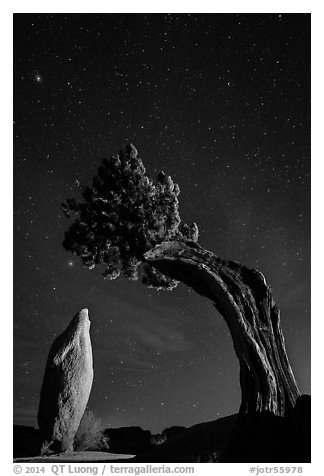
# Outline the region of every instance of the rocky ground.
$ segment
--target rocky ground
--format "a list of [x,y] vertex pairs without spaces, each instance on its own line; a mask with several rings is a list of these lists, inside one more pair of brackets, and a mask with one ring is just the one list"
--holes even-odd
[[[160,435],[152,435],[150,431],[144,430],[139,427],[128,427],[105,430],[104,434],[108,439],[109,451],[90,451],[68,452],[46,456],[40,456],[41,441],[38,430],[29,427],[19,426],[14,426],[14,462],[49,462],[105,462],[109,461],[141,463],[156,462],[164,463],[213,462],[292,462],[297,463],[310,462],[311,453],[310,410],[311,398],[307,395],[303,395],[297,400],[297,404],[290,416],[285,418],[265,415],[256,415],[262,418],[263,427],[258,420],[257,430],[253,427],[254,420],[248,420],[244,427],[240,426],[238,414],[232,415],[213,421],[197,424],[189,428],[179,427],[172,427],[165,430]],[[239,428],[243,430],[242,437],[239,441],[238,458],[234,461],[230,458],[225,460],[226,452],[233,442],[233,438]],[[260,427],[265,429],[260,433]]]
[[134,457],[134,455],[118,454],[99,451],[82,451],[78,452],[67,452],[59,454],[55,454],[47,456],[39,456],[19,458],[14,458],[14,462],[17,463],[27,462],[34,463],[53,463],[72,462],[76,463],[87,462],[105,462],[109,461],[122,462],[128,461]]

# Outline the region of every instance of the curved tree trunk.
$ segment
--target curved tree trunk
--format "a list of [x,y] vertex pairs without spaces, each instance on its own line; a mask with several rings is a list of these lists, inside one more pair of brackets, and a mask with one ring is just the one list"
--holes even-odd
[[[198,293],[210,299],[227,322],[233,339],[234,348],[240,364],[240,381],[242,397],[240,412],[239,427],[236,432],[236,439],[232,440],[232,449],[237,438],[243,440],[246,436],[246,429],[255,432],[271,418],[287,416],[295,405],[299,392],[287,355],[280,323],[280,313],[272,298],[271,290],[261,273],[233,261],[225,261],[194,242],[165,242],[146,253],[145,257],[148,262],[165,274],[190,286]],[[230,454],[228,460],[235,460],[235,456]]]

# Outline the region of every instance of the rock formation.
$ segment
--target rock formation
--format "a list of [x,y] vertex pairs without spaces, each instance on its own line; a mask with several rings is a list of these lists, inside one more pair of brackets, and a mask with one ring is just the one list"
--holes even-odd
[[219,455],[225,447],[238,416],[236,414],[213,421],[197,424],[188,428],[182,427],[173,427],[175,431],[170,428],[171,432],[167,429],[162,432],[162,435],[169,435],[165,442],[157,446],[153,446],[141,454],[138,454],[134,460],[137,463],[157,462],[162,463],[177,463],[200,462],[213,462],[212,458]]
[[134,455],[148,450],[151,446],[152,433],[148,430],[145,430],[138,426],[128,426],[130,427],[110,428],[104,430],[104,435],[109,442],[109,450],[111,453],[122,454],[127,454]]
[[48,358],[41,393],[38,414],[38,424],[44,443],[42,452],[59,452],[73,449],[73,441],[87,404],[91,389],[93,378],[92,349],[89,332],[90,322],[87,309],[83,309],[75,315],[64,332],[55,339],[51,347]]
[[[240,364],[240,381],[242,397],[237,427],[234,431],[226,455],[226,461],[239,461],[246,449],[246,441],[255,440],[256,446],[260,437],[260,431],[266,432],[266,428],[273,425],[273,420],[290,415],[300,394],[287,356],[280,321],[280,313],[272,298],[271,290],[261,272],[246,267],[236,262],[223,260],[194,242],[164,242],[145,254],[146,260],[163,273],[192,287],[196,292],[210,299],[226,321],[230,330],[236,354]],[[251,453],[244,457],[251,458]]]

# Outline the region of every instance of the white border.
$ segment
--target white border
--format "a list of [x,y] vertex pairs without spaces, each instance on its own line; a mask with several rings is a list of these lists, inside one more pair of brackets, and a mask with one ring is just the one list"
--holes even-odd
[[[4,470],[4,474],[12,474],[12,359],[9,366],[9,357],[12,353],[12,158],[12,13],[19,13],[175,13],[308,13],[312,13],[312,317],[312,411],[313,415],[312,448],[312,464],[303,465],[305,474],[321,474],[321,464],[323,433],[322,424],[324,387],[323,382],[323,353],[318,351],[323,347],[323,306],[321,298],[323,292],[322,265],[324,227],[322,226],[324,202],[323,193],[324,172],[323,167],[324,155],[322,139],[323,133],[323,65],[323,8],[320,1],[290,1],[286,0],[266,2],[258,1],[228,1],[219,3],[207,1],[191,2],[166,0],[160,3],[149,1],[118,2],[100,1],[20,1],[2,2],[0,7],[1,76],[1,136],[2,140],[1,175],[1,245],[2,255],[1,284],[2,336],[1,351],[2,389],[1,393],[2,413],[2,427],[0,447],[3,455],[0,464]],[[206,464],[195,473],[214,474],[215,470],[219,474],[247,474],[250,465],[242,464],[214,466]],[[284,464],[277,466],[290,466]]]

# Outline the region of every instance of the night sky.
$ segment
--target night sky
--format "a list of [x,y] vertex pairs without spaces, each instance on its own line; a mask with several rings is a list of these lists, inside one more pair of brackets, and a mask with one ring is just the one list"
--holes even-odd
[[158,292],[124,278],[113,281],[103,280],[100,269],[84,270],[79,258],[62,249],[63,236],[70,223],[60,210],[61,201],[79,194],[78,183],[89,184],[102,158],[110,156],[129,142],[134,143],[152,178],[162,169],[180,185],[180,210],[183,221],[200,225],[200,244],[221,256],[258,269],[265,274],[281,312],[287,349],[301,393],[310,393],[310,14],[14,14],[14,423],[35,425],[40,392],[49,346],[82,307],[89,308],[95,375],[89,406],[106,427],[139,425],[156,433],[171,425],[191,425],[237,412],[240,402],[238,363],[225,322],[208,301],[182,285],[172,292]]

